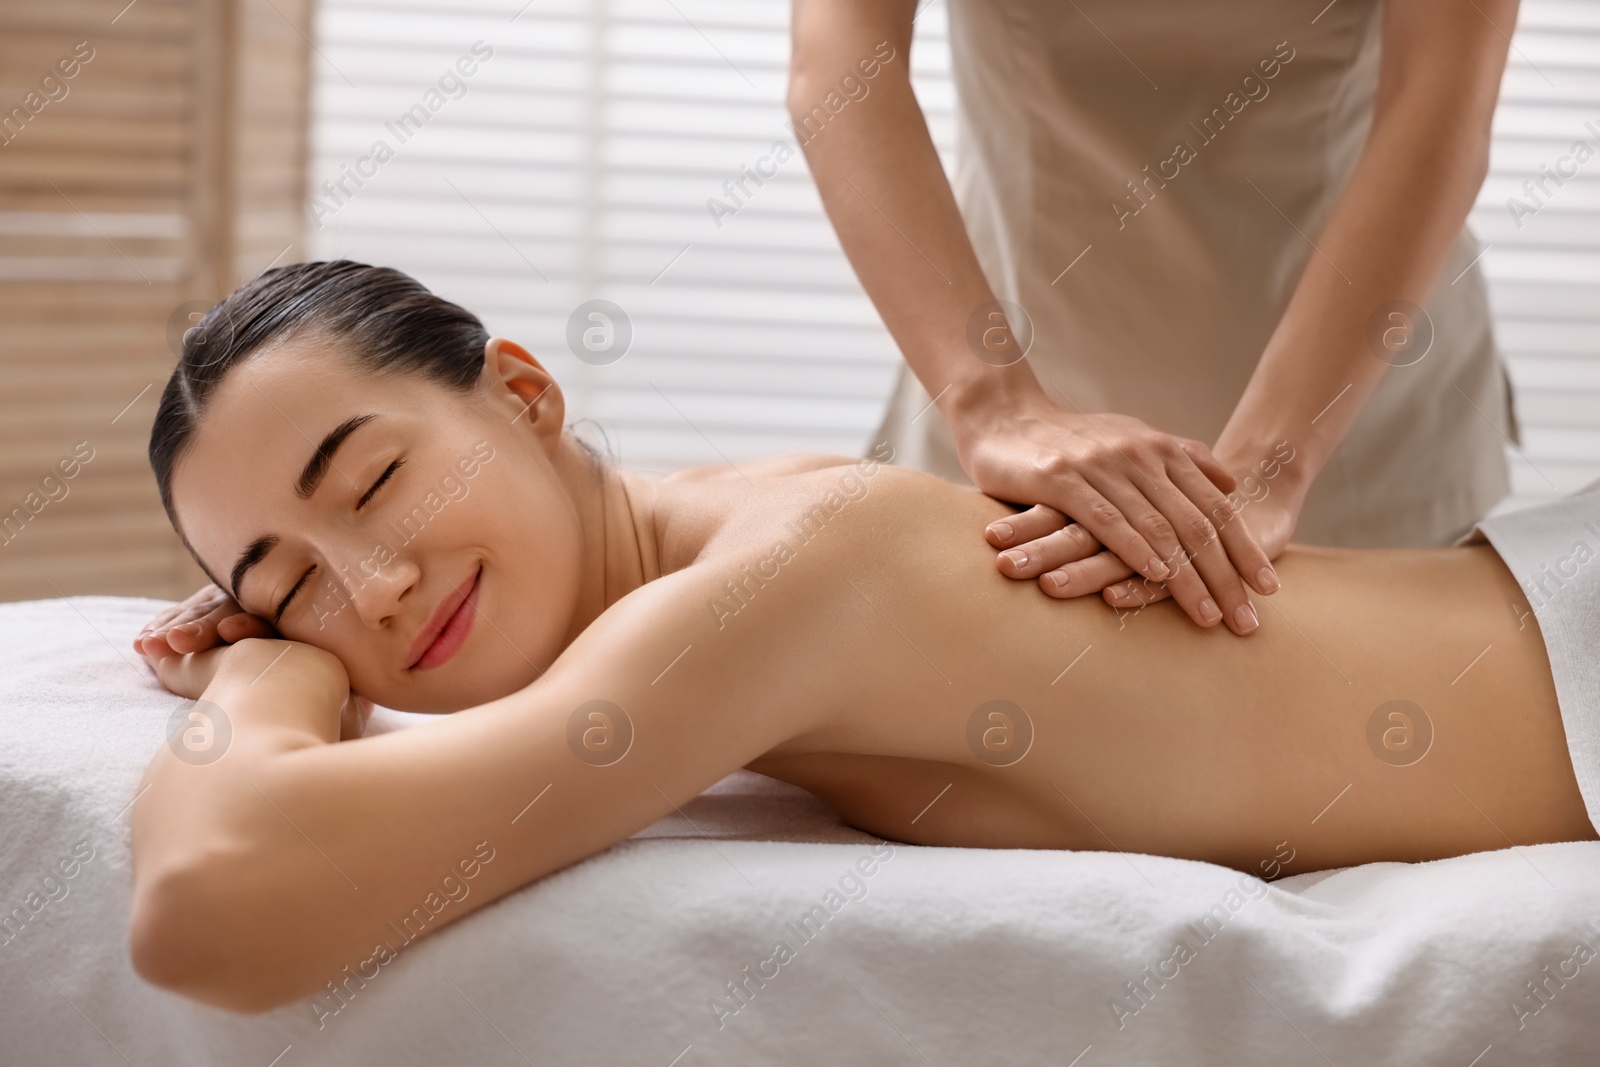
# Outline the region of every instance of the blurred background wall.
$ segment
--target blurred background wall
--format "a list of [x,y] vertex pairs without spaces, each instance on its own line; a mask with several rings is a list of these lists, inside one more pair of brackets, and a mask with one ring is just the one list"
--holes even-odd
[[[186,315],[273,263],[342,256],[401,267],[534,350],[561,380],[580,431],[643,473],[798,450],[859,453],[880,416],[898,356],[837,246],[786,123],[787,7],[785,0],[220,0],[68,2],[0,10],[0,106],[10,110],[84,40],[95,53],[0,151],[0,509],[12,510],[82,441],[95,455],[0,551],[0,600],[94,592],[182,597],[203,581],[166,526],[144,455],[148,427]],[[1495,127],[1491,172],[1472,215],[1523,430],[1520,448],[1507,441],[1515,488],[1500,510],[1572,490],[1600,476],[1600,157],[1533,202],[1524,189],[1584,141],[1600,151],[1600,0],[1523,0]],[[924,0],[910,64],[947,170],[956,153],[943,2]],[[608,300],[608,329],[626,332],[626,355],[588,353],[572,340],[591,299]]]

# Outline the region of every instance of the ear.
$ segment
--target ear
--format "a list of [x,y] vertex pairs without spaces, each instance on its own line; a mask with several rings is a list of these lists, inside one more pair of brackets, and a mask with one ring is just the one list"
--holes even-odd
[[515,342],[499,337],[491,337],[485,345],[483,374],[487,380],[490,405],[503,413],[509,423],[527,423],[553,449],[561,438],[564,424],[564,396],[554,379],[532,354]]

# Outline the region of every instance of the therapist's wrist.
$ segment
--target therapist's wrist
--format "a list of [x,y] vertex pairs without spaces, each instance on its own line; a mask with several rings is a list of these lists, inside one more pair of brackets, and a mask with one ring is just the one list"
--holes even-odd
[[1277,435],[1269,433],[1244,440],[1228,440],[1225,433],[1212,450],[1217,460],[1243,483],[1248,479],[1269,485],[1273,491],[1297,503],[1304,500],[1321,467],[1304,440],[1296,442],[1289,433]]
[[958,442],[965,438],[986,434],[995,427],[1010,422],[1027,410],[1049,402],[1032,371],[1024,361],[1007,367],[986,368],[970,377],[951,384],[935,400]]

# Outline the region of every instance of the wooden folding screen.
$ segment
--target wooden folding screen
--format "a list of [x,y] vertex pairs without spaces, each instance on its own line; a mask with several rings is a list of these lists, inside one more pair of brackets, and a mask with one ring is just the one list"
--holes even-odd
[[311,26],[309,0],[52,0],[0,7],[0,601],[97,593],[180,598],[205,581],[168,527],[145,456],[150,423],[171,368],[184,309],[213,301],[272,263],[301,259]]

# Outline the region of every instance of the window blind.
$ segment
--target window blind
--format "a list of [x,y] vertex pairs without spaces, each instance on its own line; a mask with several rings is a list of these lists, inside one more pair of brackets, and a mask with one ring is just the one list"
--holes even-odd
[[[328,0],[318,13],[311,187],[314,194],[390,133],[384,125],[410,106],[477,40],[494,53],[412,138],[341,204],[312,205],[311,249],[319,257],[345,256],[399,267],[482,316],[491,331],[517,338],[544,360],[569,396],[569,417],[598,424],[626,466],[647,473],[795,451],[861,452],[887,395],[898,356],[842,255],[788,125],[785,101],[789,48],[787,3],[619,0],[451,5],[413,0]],[[913,79],[940,149],[951,151],[954,124],[942,6],[918,17]],[[632,339],[621,359],[577,358],[568,342],[569,320],[580,304],[599,298],[622,308]]]
[[[1494,124],[1490,171],[1468,222],[1484,250],[1481,263],[1488,281],[1498,343],[1508,362],[1523,445],[1510,448],[1514,492],[1494,510],[1502,511],[1569,492],[1600,477],[1600,4],[1592,0],[1523,0]],[[1542,178],[1541,167],[1554,169],[1582,140],[1596,156],[1562,182],[1544,179],[1545,192],[1531,197],[1524,185]]]
[[[838,247],[787,125],[788,4],[777,0],[561,0],[447,5],[440,0],[323,0],[317,21],[310,184],[314,193],[389,135],[386,125],[417,102],[476,40],[494,51],[403,145],[349,196],[316,210],[309,244],[316,256],[348,256],[398,266],[483,316],[491,330],[521,339],[546,361],[570,395],[572,416],[601,426],[624,463],[645,473],[800,450],[860,453],[882,413],[898,356]],[[1491,171],[1469,223],[1480,239],[1498,336],[1516,390],[1523,445],[1507,443],[1515,487],[1498,511],[1572,490],[1600,475],[1600,132],[1600,66],[1600,1],[1523,0],[1494,129]],[[912,79],[948,171],[956,149],[945,9],[934,1],[918,15]],[[616,362],[577,358],[568,342],[569,320],[580,304],[598,298],[622,308],[632,340]],[[1582,139],[1598,154],[1526,216],[1507,205]],[[600,321],[580,316],[577,336]],[[780,163],[778,142],[796,153]]]

